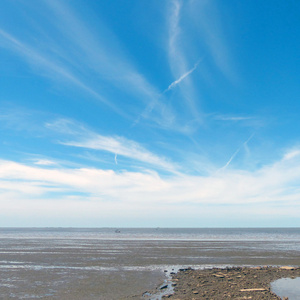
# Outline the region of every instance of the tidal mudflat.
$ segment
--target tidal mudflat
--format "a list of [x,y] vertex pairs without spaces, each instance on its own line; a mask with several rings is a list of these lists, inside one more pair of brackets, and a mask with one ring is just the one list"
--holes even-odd
[[[298,265],[300,260],[300,228],[274,228],[270,229],[258,228],[252,229],[166,228],[116,228],[31,228],[24,229],[16,228],[0,228],[0,294],[3,299],[93,299],[99,300],[144,299],[151,297],[157,297],[154,292],[159,292],[158,297],[162,297],[162,293],[170,293],[168,280],[180,269],[191,267],[199,272],[203,269],[211,269],[216,268],[223,269],[236,266],[261,266]],[[186,272],[178,272],[178,276],[183,276]],[[167,284],[168,288],[160,289]]]

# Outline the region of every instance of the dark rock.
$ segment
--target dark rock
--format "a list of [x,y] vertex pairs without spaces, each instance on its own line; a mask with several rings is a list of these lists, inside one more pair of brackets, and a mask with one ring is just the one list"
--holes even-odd
[[261,299],[276,300],[281,299],[270,290],[270,283],[276,279],[287,277],[300,277],[300,268],[294,267],[272,267],[266,266],[264,267],[235,267],[222,269],[220,268],[206,269],[200,270],[182,269],[175,274],[172,274],[172,280],[174,289],[174,293],[172,295],[172,299],[225,299],[229,298],[234,299]]
[[163,289],[167,289],[168,287],[168,285],[165,285],[159,288],[162,290]]

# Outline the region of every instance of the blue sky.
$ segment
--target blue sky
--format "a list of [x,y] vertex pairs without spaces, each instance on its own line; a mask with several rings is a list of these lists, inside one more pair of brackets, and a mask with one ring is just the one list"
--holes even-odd
[[145,1],[138,0],[122,1],[2,0],[0,12],[0,214],[0,226],[157,227],[225,227],[300,226],[300,146],[299,139],[300,83],[300,3],[296,1],[207,1],[203,0]]

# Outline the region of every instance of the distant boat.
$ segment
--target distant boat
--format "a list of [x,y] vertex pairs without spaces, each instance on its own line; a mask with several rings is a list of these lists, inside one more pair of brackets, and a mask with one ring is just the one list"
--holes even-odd
[[116,228],[115,233],[120,233],[121,232],[118,228],[117,230]]

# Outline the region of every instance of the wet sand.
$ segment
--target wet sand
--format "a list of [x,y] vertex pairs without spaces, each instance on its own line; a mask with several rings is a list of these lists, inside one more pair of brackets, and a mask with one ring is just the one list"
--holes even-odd
[[[172,276],[179,276],[189,275],[177,270],[190,267],[198,270],[236,266],[283,265],[298,265],[300,256],[300,229],[122,229],[119,234],[112,228],[96,229],[0,229],[0,299],[58,299],[67,300],[71,299],[106,300],[137,299],[157,299],[156,292],[160,293],[158,300],[165,294],[172,294],[177,287],[172,287]],[[200,293],[189,296],[186,289],[179,297],[171,296],[175,299],[191,299],[201,295]],[[201,282],[193,282],[192,277],[187,277],[196,288]]]
[[263,267],[247,267],[217,268],[197,270],[191,269],[191,268],[179,270],[179,272],[172,274],[173,289],[172,293],[161,296],[156,298],[152,296],[152,299],[165,299],[167,298],[180,300],[187,299],[214,299],[218,300],[223,299],[281,299],[281,298],[273,293],[270,288],[271,282],[281,278],[294,278],[300,276],[300,267],[273,267],[265,266]]

